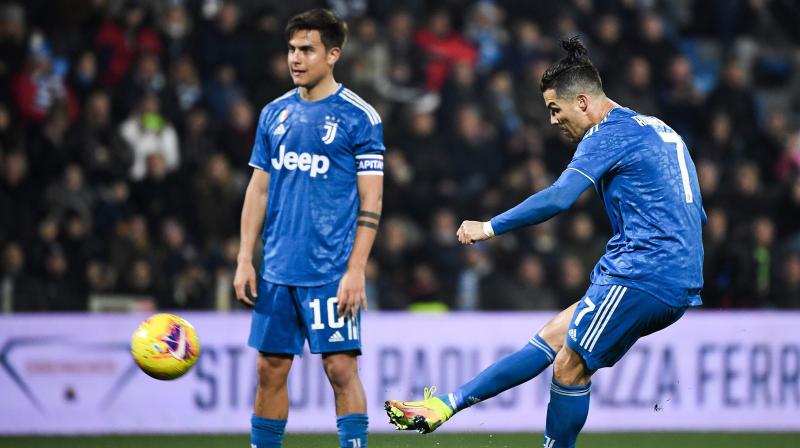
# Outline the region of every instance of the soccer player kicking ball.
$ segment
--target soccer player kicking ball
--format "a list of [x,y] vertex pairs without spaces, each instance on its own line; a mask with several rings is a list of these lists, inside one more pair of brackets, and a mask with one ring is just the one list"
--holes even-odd
[[594,187],[603,202],[612,224],[613,235],[591,275],[591,284],[584,297],[549,321],[523,348],[492,365],[454,392],[435,396],[427,389],[423,402],[386,401],[385,408],[396,428],[431,432],[461,410],[535,377],[553,362],[553,376],[544,437],[545,448],[573,447],[587,417],[592,374],[600,368],[613,366],[639,338],[665,328],[679,319],[689,307],[701,305],[703,253],[701,227],[705,220],[695,167],[681,137],[660,120],[620,106],[605,96],[598,71],[586,56],[586,49],[576,37],[561,43],[568,54],[545,72],[540,87],[553,124],[578,145],[572,160],[554,184],[487,222],[464,221],[456,233],[461,244],[472,244],[526,225],[538,224],[569,208],[587,188]]
[[[334,392],[340,447],[367,448],[367,419],[365,394],[358,372],[357,358],[361,348],[359,319],[361,306],[366,307],[365,266],[376,235],[381,210],[383,162],[382,126],[380,117],[369,104],[334,80],[333,68],[340,56],[347,30],[345,23],[328,10],[316,9],[295,16],[288,22],[285,33],[288,43],[288,63],[295,88],[262,108],[250,162],[254,170],[246,192],[241,219],[241,242],[234,284],[238,300],[254,307],[248,344],[258,351],[258,381],[250,442],[253,448],[280,447],[288,414],[287,377],[295,354],[301,354],[306,338],[312,353],[322,353],[323,365]],[[251,259],[258,234],[263,240],[264,252],[258,279]]]

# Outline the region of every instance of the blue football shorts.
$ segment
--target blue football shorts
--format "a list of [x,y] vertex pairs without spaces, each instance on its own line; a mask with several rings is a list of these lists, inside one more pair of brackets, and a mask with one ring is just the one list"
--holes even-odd
[[309,340],[309,348],[312,353],[329,353],[347,351],[354,351],[360,354],[361,345],[360,336],[360,311],[355,319],[339,317],[337,309],[338,300],[336,296],[339,280],[317,287],[300,287],[275,284],[259,279],[257,287],[258,295],[252,313],[252,318],[248,345],[264,353],[279,354],[302,354],[305,340]]
[[611,367],[623,356],[638,339],[667,327],[678,320],[684,313],[687,307],[672,307],[644,291],[621,285],[600,285],[592,284],[574,312],[567,334],[566,342],[570,348],[581,355],[588,369],[593,371],[603,367]]

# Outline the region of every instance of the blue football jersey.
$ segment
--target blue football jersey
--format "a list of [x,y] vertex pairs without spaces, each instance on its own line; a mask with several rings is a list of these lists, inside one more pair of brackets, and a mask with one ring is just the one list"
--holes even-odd
[[617,284],[643,288],[671,306],[696,306],[702,303],[699,295],[702,283],[703,250],[701,228],[706,219],[694,164],[682,138],[658,118],[640,115],[630,109],[619,107],[611,110],[603,121],[589,130],[580,142],[568,168],[583,174],[593,183],[603,202],[611,223],[613,234],[606,247],[606,252],[593,269],[591,282],[600,285]]
[[381,119],[375,109],[354,93],[340,85],[335,93],[319,101],[304,101],[295,88],[262,108],[249,165],[270,173],[268,200],[262,236],[265,250],[260,274],[265,281],[278,284],[309,287],[326,284],[339,279],[345,271],[354,241],[360,200],[357,188],[357,175],[382,175],[384,150]]

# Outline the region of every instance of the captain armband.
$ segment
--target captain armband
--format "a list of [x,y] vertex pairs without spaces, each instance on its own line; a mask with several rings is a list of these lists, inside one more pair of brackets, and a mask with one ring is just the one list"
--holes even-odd
[[357,175],[361,176],[364,175],[372,175],[383,176],[383,168],[384,162],[382,154],[364,154],[355,156]]

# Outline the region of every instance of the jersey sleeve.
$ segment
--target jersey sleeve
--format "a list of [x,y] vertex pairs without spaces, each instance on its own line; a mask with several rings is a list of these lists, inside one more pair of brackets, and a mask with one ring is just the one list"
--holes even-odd
[[609,132],[605,135],[597,134],[592,135],[585,139],[579,144],[573,157],[567,168],[583,175],[595,185],[599,179],[615,166],[624,157],[625,142],[619,141]]
[[353,141],[353,152],[356,162],[357,175],[383,175],[383,155],[385,151],[385,147],[383,143],[383,131],[381,122],[374,123],[368,122],[356,126]]
[[255,135],[255,139],[250,158],[249,165],[255,168],[265,171],[269,171],[269,162],[270,158],[268,136],[268,111],[266,106],[261,112],[258,122],[258,126]]

